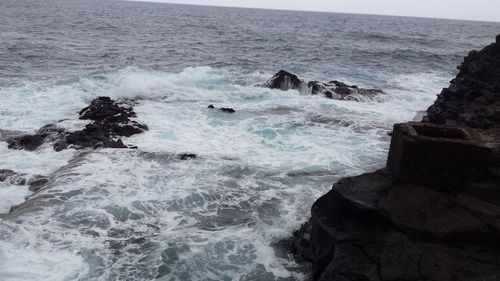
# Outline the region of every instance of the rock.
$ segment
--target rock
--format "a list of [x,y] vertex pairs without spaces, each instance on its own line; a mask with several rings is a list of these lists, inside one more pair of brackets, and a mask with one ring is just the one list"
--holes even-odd
[[25,173],[18,173],[12,170],[8,169],[0,169],[0,182],[5,182],[12,185],[30,185],[30,190],[34,191],[40,188],[48,182],[48,178],[40,175],[31,176]]
[[465,125],[476,128],[487,128],[500,127],[500,43],[497,36],[497,42],[490,45],[478,52],[474,51],[470,52],[462,64],[458,68],[460,71],[456,78],[451,81],[451,85],[443,90],[436,101],[427,111],[427,116],[422,120],[434,123],[445,124]]
[[[228,113],[234,113],[236,112],[233,108],[229,108],[223,107],[218,109],[220,110],[218,111],[220,111]],[[210,109],[215,109],[215,106],[211,104],[207,107]]]
[[362,101],[371,100],[375,98],[375,97],[384,93],[383,91],[375,89],[364,89],[354,85],[350,86],[342,82],[336,81],[336,80],[324,83],[317,81],[312,81],[306,82],[302,80],[295,75],[283,70],[281,70],[265,83],[264,86],[273,89],[288,90],[293,89],[302,91],[312,95],[323,95],[328,98],[341,100]]
[[[303,234],[297,240],[295,247],[303,257],[313,262],[315,280],[478,280],[486,272],[500,277],[500,248],[492,245],[499,245],[500,240],[498,236],[500,207],[469,196],[459,200],[452,194],[444,193],[428,188],[411,185],[398,186],[393,184],[390,173],[385,169],[376,172],[342,180],[335,184],[330,192],[316,201],[312,209],[310,238]],[[301,230],[304,234],[309,231]]]
[[33,135],[28,135],[16,136],[6,139],[9,148],[14,149],[23,149],[31,151],[35,150],[45,142],[52,143],[55,150],[60,151],[71,146],[78,149],[85,148],[96,148],[100,147],[109,148],[128,148],[128,146],[124,145],[120,137],[128,137],[148,130],[147,126],[139,123],[131,119],[137,116],[130,105],[114,101],[108,97],[98,97],[92,101],[90,105],[79,111],[80,119],[94,121],[84,127],[84,129],[76,131],[66,131],[55,124],[50,124],[45,126],[40,129]]
[[277,89],[285,91],[293,89],[299,89],[301,86],[303,82],[295,75],[291,73],[284,70],[280,70],[279,72],[275,74],[272,78],[265,83],[264,86],[273,89]]
[[235,113],[236,111],[234,109],[230,108],[220,108],[219,110],[223,112],[231,113]]
[[[305,259],[313,263],[313,280],[330,281],[353,280],[376,281],[398,280],[413,281],[435,280],[444,281],[461,281],[500,280],[500,129],[495,116],[500,99],[499,88],[499,72],[497,57],[500,47],[492,45],[479,52],[471,52],[451,86],[443,91],[434,105],[428,110],[427,123],[411,122],[394,126],[386,169],[341,180],[333,186],[332,190],[315,202],[312,208],[310,222],[297,232],[294,246],[298,260]],[[342,84],[336,83],[337,87],[346,88]]]
[[25,135],[23,136],[17,137],[7,140],[9,149],[24,149],[28,151],[33,151],[37,149],[44,143],[45,137],[42,135]]
[[176,159],[183,160],[187,160],[196,159],[197,157],[197,155],[196,154],[188,153],[181,153],[183,154],[179,154],[175,156]]

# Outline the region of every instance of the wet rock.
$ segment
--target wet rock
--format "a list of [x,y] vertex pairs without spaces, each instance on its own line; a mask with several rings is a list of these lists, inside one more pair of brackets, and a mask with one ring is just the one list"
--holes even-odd
[[294,246],[300,259],[310,260],[314,265],[314,280],[480,280],[488,273],[488,278],[497,278],[500,274],[500,174],[495,172],[500,166],[500,130],[481,130],[472,128],[444,126],[413,122],[395,125],[386,168],[373,173],[343,179],[334,185],[331,191],[316,201],[311,210],[312,217],[310,223],[297,232]]
[[12,185],[30,185],[30,190],[35,191],[37,190],[48,182],[48,178],[40,175],[31,176],[25,173],[19,173],[9,169],[0,169],[0,182],[5,182]]
[[92,101],[90,105],[79,111],[80,119],[85,120],[91,120],[92,123],[86,125],[84,129],[76,131],[67,131],[56,124],[50,124],[41,128],[33,135],[24,135],[11,137],[6,139],[9,148],[14,149],[23,149],[31,151],[35,150],[44,143],[53,143],[54,150],[59,151],[71,147],[79,149],[84,148],[128,148],[119,137],[128,137],[148,130],[147,126],[132,120],[136,115],[131,105],[115,101],[107,97],[98,97]]
[[183,160],[190,160],[198,158],[196,154],[188,153],[182,153],[184,154],[179,154],[175,156],[176,159]]
[[45,137],[42,135],[25,135],[23,136],[17,137],[7,140],[9,149],[16,149],[20,150],[23,149],[29,151],[33,151],[37,149],[44,143]]
[[232,113],[237,112],[232,108],[220,108],[220,111],[230,113]]
[[479,51],[471,51],[462,64],[458,68],[460,71],[456,78],[451,81],[451,85],[443,90],[436,101],[427,111],[427,115],[423,120],[435,123],[444,124],[449,124],[464,125],[477,128],[487,128],[500,127],[500,44],[497,36],[497,42],[490,45]]
[[[220,110],[218,111],[220,111],[228,113],[233,113],[237,112],[232,108],[229,108],[223,107],[218,109]],[[206,108],[213,109],[215,109],[215,106],[211,104]]]
[[4,182],[8,180],[10,178],[17,175],[17,173],[12,170],[6,169],[0,169],[0,182]]
[[295,75],[283,70],[282,70],[276,74],[268,81],[263,86],[273,89],[288,90],[293,89],[313,95],[322,95],[331,99],[358,101],[373,100],[375,97],[384,93],[383,91],[375,89],[364,89],[354,85],[348,85],[339,81],[322,82],[316,81],[311,81],[307,82],[299,78]]
[[273,89],[277,89],[285,91],[293,89],[299,89],[304,81],[301,80],[295,75],[291,73],[284,70],[280,70],[279,72],[275,74],[272,78],[265,83],[264,86]]
[[[314,280],[327,281],[355,280],[374,281],[400,280],[411,281],[435,280],[444,281],[461,281],[500,280],[500,130],[496,116],[500,102],[499,88],[500,84],[498,56],[500,52],[500,46],[493,44],[478,52],[471,52],[460,68],[460,72],[449,88],[443,90],[437,101],[427,112],[426,120],[433,123],[411,122],[394,126],[386,169],[341,180],[333,186],[332,190],[315,202],[312,208],[310,222],[297,232],[294,246],[298,260],[303,259],[311,261],[314,272]],[[337,87],[346,87],[336,82]]]

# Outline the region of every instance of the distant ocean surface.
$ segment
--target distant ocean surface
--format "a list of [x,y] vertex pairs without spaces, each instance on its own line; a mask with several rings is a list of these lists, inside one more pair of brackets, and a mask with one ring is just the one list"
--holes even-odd
[[[0,129],[33,132],[42,126],[62,119],[77,120],[79,111],[97,96],[109,96],[115,99],[135,99],[137,120],[148,125],[150,131],[124,140],[139,149],[101,149],[86,153],[72,149],[56,153],[49,144],[33,152],[8,149],[6,143],[0,141],[0,169],[10,169],[30,175],[50,176],[48,186],[35,194],[26,187],[0,183],[0,280],[305,280],[304,268],[292,260],[282,242],[307,220],[313,202],[323,194],[340,178],[378,169],[384,166],[389,144],[388,133],[394,123],[412,120],[417,111],[425,110],[456,73],[456,68],[468,52],[491,43],[500,30],[500,23],[342,14],[208,7],[117,1],[1,0],[0,6]],[[368,102],[341,101],[289,91],[285,92],[258,87],[280,69],[285,69],[309,80],[336,81],[384,90],[387,94]],[[186,152],[198,154],[198,159],[187,161],[174,160],[170,155]],[[234,114],[206,110],[209,104],[236,109]],[[25,202],[30,207],[8,213],[11,207]]]

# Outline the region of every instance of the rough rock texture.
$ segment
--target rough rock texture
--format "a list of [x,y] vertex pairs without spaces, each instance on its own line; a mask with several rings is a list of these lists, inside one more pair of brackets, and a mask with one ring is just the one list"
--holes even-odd
[[[314,272],[313,280],[330,281],[489,281],[500,280],[500,130],[490,109],[495,111],[500,101],[498,93],[498,71],[496,58],[492,58],[497,46],[492,45],[478,53],[472,53],[466,60],[459,75],[450,88],[455,93],[462,93],[466,97],[440,95],[435,105],[429,109],[429,123],[414,122],[395,125],[386,168],[372,173],[344,179],[335,184],[331,191],[316,201],[312,208],[310,221],[295,233],[294,249],[298,260],[304,259],[313,263]],[[490,107],[483,107],[482,97],[488,97],[495,100],[489,102]]]
[[302,80],[292,73],[282,70],[281,70],[263,85],[272,89],[277,89],[285,91],[293,89],[305,92],[312,95],[323,95],[328,98],[342,100],[348,100],[359,101],[370,100],[379,95],[384,93],[383,91],[375,89],[364,89],[354,85],[350,85],[337,81],[324,82],[312,81],[307,82]]
[[427,111],[428,116],[423,119],[434,123],[464,125],[477,128],[485,128],[500,127],[500,38],[497,37],[496,42],[486,47],[480,51],[471,51],[462,64],[458,68],[460,71],[456,78],[451,81],[451,85],[443,90],[434,104]]
[[[387,168],[376,172],[342,180],[335,184],[330,192],[316,201],[312,208],[312,220],[296,234],[295,247],[302,258],[311,261],[314,267],[314,280],[372,280],[377,281],[422,280],[461,280],[465,281],[500,280],[500,169],[500,130],[482,130],[450,127],[420,123],[395,124]],[[449,132],[453,129],[462,130],[466,137],[460,138]]]
[[285,91],[293,89],[299,89],[303,83],[303,81],[301,80],[295,75],[291,73],[284,70],[280,70],[279,72],[274,75],[271,79],[267,81],[264,85],[265,86],[272,89],[277,89]]
[[131,119],[137,116],[130,105],[114,101],[108,97],[98,97],[92,101],[90,105],[79,112],[80,119],[85,120],[91,120],[93,123],[86,125],[84,129],[77,131],[66,131],[55,124],[50,124],[45,126],[40,129],[33,135],[27,135],[15,136],[5,139],[8,143],[8,147],[12,149],[23,149],[31,151],[35,150],[44,143],[53,143],[54,150],[59,151],[65,149],[71,146],[78,149],[83,148],[95,148],[99,147],[114,148],[127,148],[119,137],[128,137],[148,130],[147,126],[139,123]]

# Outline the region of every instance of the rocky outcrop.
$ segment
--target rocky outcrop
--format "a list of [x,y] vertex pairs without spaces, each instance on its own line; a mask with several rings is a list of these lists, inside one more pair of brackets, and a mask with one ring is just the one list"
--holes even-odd
[[322,95],[331,99],[346,100],[359,101],[370,100],[381,94],[385,94],[383,91],[376,89],[364,89],[354,85],[350,85],[337,81],[324,82],[314,81],[307,81],[302,80],[292,73],[282,70],[281,70],[263,85],[272,89],[277,89],[285,91],[292,90],[298,90],[313,95]]
[[376,172],[342,180],[335,184],[330,192],[316,201],[312,208],[312,219],[297,235],[295,246],[300,256],[314,264],[314,280],[371,280],[375,281],[402,280],[461,280],[465,281],[482,280],[500,280],[500,130],[482,130],[416,123],[395,124],[387,168]]
[[[381,281],[445,281],[449,280],[460,281],[500,280],[500,129],[494,125],[494,118],[477,114],[459,114],[445,122],[433,119],[438,124],[416,122],[395,124],[386,168],[375,172],[341,180],[333,186],[332,190],[315,202],[312,208],[310,221],[295,233],[294,249],[298,260],[303,259],[312,262],[314,270],[313,280],[346,281],[350,280]],[[463,71],[454,81],[476,81],[469,84],[473,89],[460,88],[465,93],[472,93],[481,77],[484,89],[494,89],[489,83],[497,83],[498,79],[487,77],[489,72],[494,70],[490,46],[473,59],[479,62],[491,62],[474,65],[467,58],[465,64],[471,73]],[[455,106],[462,103],[455,99],[449,102],[441,96],[435,105],[463,112],[473,112],[465,102],[463,110]],[[500,100],[500,96],[494,95],[496,101],[491,103],[493,109]],[[471,100],[471,107],[476,109],[477,101]],[[489,74],[498,77],[498,71]],[[440,123],[453,123],[456,125],[445,125]]]
[[86,125],[84,129],[76,131],[68,131],[54,124],[47,125],[38,130],[34,135],[27,135],[15,136],[5,139],[10,149],[23,149],[31,151],[38,149],[44,143],[52,143],[55,150],[59,151],[70,147],[78,149],[85,148],[96,148],[100,147],[109,148],[128,148],[119,137],[128,137],[148,130],[147,126],[132,120],[136,115],[131,105],[124,103],[114,101],[108,97],[98,97],[92,101],[90,105],[79,112],[79,119],[93,121]]
[[496,42],[479,51],[471,51],[462,64],[458,68],[460,71],[456,78],[451,81],[451,85],[443,90],[434,104],[427,111],[427,116],[424,120],[435,123],[463,125],[478,128],[500,128],[500,35],[496,37]]

